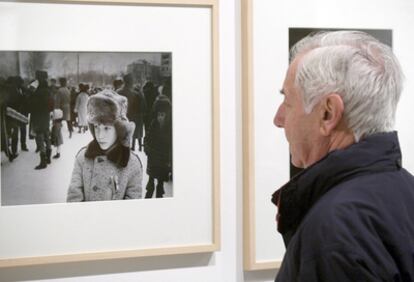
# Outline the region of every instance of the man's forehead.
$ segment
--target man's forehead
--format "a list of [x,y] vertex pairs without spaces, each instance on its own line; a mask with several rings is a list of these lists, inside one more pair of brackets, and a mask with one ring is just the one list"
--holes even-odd
[[287,75],[293,75],[296,71],[300,62],[303,58],[306,55],[304,54],[300,54],[293,59],[289,65],[287,72]]
[[297,68],[298,70],[298,66],[301,60],[304,56],[306,54],[301,54],[297,56],[296,56],[289,65],[287,71],[286,70],[286,75],[284,83],[284,89],[286,86],[286,84],[293,83],[295,79]]

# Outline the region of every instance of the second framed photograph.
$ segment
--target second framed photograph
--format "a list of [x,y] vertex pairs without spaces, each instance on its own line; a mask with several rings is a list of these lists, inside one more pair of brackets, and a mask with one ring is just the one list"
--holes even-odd
[[[403,69],[407,77],[413,74],[411,50],[413,44],[410,39],[410,25],[412,21],[408,14],[414,11],[414,7],[403,5],[403,1],[398,1],[392,5],[379,4],[369,1],[362,3],[354,1],[340,3],[327,1],[260,1],[246,0],[242,2],[243,106],[243,159],[244,205],[244,270],[276,269],[280,267],[285,251],[285,246],[281,236],[278,232],[276,220],[277,208],[271,201],[271,195],[301,169],[291,166],[289,148],[283,128],[278,128],[273,124],[274,116],[283,99],[280,93],[289,63],[289,49],[302,38],[314,32],[337,30],[361,30],[369,33],[384,43],[392,47],[397,57],[401,59]],[[413,100],[408,93],[413,91],[413,85],[407,81],[399,106],[396,126],[402,141],[403,152],[410,152],[410,142],[414,142],[412,130],[404,124],[413,120],[409,107]],[[414,159],[406,153],[403,161],[406,168],[412,171],[414,167]]]
[[5,39],[0,42],[1,146],[0,225],[2,232],[0,243],[0,267],[8,267],[51,263],[188,253],[211,252],[219,249],[219,126],[217,1],[157,1],[132,0],[121,3],[101,3],[96,1],[28,2],[0,2],[0,36]]

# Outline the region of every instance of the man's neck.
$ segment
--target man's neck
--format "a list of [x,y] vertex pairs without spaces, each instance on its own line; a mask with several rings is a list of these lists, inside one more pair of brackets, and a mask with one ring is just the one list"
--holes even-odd
[[349,130],[343,130],[335,131],[332,135],[332,137],[329,143],[329,152],[336,150],[343,149],[355,143],[355,138],[351,130],[347,129]]

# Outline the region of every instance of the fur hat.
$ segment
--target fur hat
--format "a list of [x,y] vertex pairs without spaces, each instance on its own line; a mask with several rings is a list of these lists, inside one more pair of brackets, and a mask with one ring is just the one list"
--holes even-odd
[[[115,127],[118,137],[119,142],[126,147],[130,146],[135,127],[134,123],[129,121],[126,116],[127,112],[127,98],[118,94],[114,90],[105,89],[89,98],[87,106],[87,120],[90,125],[97,124],[111,124]],[[95,138],[93,126],[90,126],[92,134]]]

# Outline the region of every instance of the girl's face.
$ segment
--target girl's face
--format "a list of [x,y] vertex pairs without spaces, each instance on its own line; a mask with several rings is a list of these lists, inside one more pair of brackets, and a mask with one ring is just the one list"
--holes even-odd
[[117,134],[114,126],[113,125],[103,124],[96,124],[95,123],[94,128],[95,137],[99,145],[102,150],[106,150],[112,146],[116,141],[117,139]]

